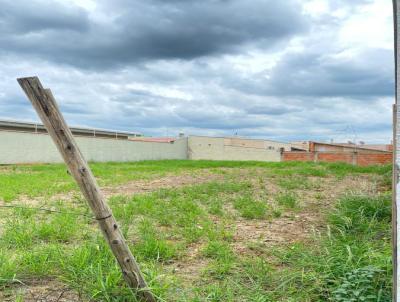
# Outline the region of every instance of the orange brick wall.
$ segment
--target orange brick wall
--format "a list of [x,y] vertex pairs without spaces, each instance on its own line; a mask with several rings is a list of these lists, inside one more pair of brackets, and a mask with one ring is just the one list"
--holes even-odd
[[328,162],[343,162],[352,164],[353,162],[353,153],[341,153],[343,152],[334,153],[328,152],[330,153],[316,153],[317,157],[317,161]]
[[282,161],[304,161],[339,162],[343,162],[351,164],[356,164],[361,166],[365,166],[379,164],[388,164],[392,162],[392,153],[377,152],[375,153],[355,153],[333,152],[282,152]]
[[310,152],[283,152],[282,155],[282,161],[313,161],[314,159],[314,153]]
[[362,166],[366,166],[376,164],[387,164],[392,163],[393,158],[393,154],[391,153],[377,153],[373,154],[358,154],[357,160],[357,164]]

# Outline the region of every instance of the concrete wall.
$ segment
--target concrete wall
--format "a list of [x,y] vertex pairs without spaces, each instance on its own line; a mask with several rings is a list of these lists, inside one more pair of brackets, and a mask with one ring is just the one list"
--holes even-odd
[[265,140],[257,140],[237,138],[210,137],[196,136],[190,136],[188,139],[188,155],[189,159],[200,160],[198,159],[217,160],[243,160],[266,161],[276,162],[281,160],[281,148],[287,151],[290,151],[291,145],[287,143],[283,143]]
[[[257,140],[237,138],[191,136],[187,138],[179,139],[172,143],[134,141],[118,139],[76,136],[76,140],[83,154],[88,161],[104,162],[113,161],[117,162],[147,160],[170,159],[242,160],[267,161],[276,162],[281,161],[281,150],[291,151],[291,144],[265,140]],[[0,164],[33,163],[54,163],[63,161],[50,137],[46,134],[11,131],[0,131]]]
[[305,151],[309,151],[310,147],[310,142],[308,141],[291,141],[290,143],[292,146],[294,148]]
[[[139,142],[104,138],[76,137],[76,140],[83,154],[88,161],[96,161],[100,162],[113,161],[131,161],[146,160],[169,159],[187,159],[187,138],[178,140],[173,143]],[[0,131],[0,164],[29,163],[51,163],[62,162],[62,159],[50,137],[46,134],[5,131]]]

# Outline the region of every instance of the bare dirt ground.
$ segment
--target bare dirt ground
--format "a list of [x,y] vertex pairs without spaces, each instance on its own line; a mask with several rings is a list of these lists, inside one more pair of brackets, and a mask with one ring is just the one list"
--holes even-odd
[[[277,245],[285,245],[292,244],[296,242],[308,240],[313,235],[324,230],[326,226],[324,219],[325,213],[334,206],[338,198],[344,194],[353,193],[359,193],[368,194],[376,192],[376,185],[370,176],[348,176],[340,180],[334,177],[321,178],[311,177],[309,181],[318,182],[318,188],[295,190],[299,199],[299,209],[295,210],[287,210],[280,217],[269,220],[249,220],[238,218],[236,222],[236,229],[234,239],[234,247],[236,251],[244,253],[251,252],[249,247],[252,243],[257,244],[263,244],[265,247]],[[274,192],[272,195],[279,193],[281,189],[273,182],[268,182],[263,186],[267,187],[266,192]],[[275,203],[274,199],[269,202]]]
[[54,280],[34,280],[30,282],[16,287],[15,287],[13,291],[8,291],[0,292],[0,301],[9,302],[19,301],[17,297],[23,297],[21,301],[28,302],[72,302],[83,301],[79,295],[74,291],[70,289],[66,286]]
[[129,195],[145,193],[155,191],[161,189],[167,189],[184,187],[185,186],[199,184],[214,181],[223,181],[223,175],[211,173],[207,170],[203,170],[194,175],[192,174],[171,175],[151,180],[142,180],[132,181],[122,185],[111,187],[106,187],[102,189],[107,198],[113,195]]

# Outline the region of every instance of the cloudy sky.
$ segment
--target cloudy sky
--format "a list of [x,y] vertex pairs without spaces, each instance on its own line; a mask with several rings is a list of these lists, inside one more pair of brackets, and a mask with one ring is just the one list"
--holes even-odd
[[174,136],[178,133],[212,135],[235,135],[282,140],[361,140],[369,142],[386,142],[391,140],[391,107],[394,101],[392,8],[390,0],[168,0],[61,0],[57,1],[37,0],[0,0],[0,119],[38,121],[37,116],[16,82],[17,77],[38,75],[45,87],[51,88],[70,125],[142,132],[154,136]]

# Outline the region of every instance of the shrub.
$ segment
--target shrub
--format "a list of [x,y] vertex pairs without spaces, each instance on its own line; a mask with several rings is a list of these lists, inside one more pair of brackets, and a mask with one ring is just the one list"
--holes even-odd
[[333,301],[340,302],[365,301],[363,302],[392,301],[389,293],[382,288],[385,283],[381,280],[385,278],[384,271],[372,266],[369,266],[361,268],[355,269],[350,272],[346,273],[337,289],[333,291]]

